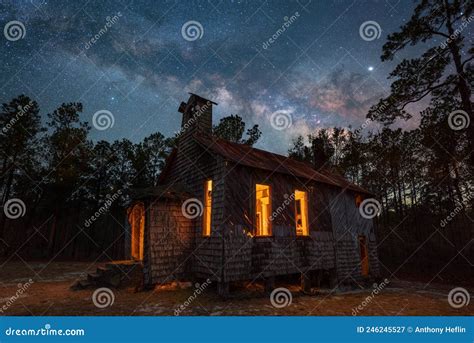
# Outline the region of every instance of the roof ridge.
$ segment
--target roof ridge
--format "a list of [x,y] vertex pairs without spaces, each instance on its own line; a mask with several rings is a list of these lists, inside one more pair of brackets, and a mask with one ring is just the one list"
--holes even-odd
[[240,164],[259,169],[269,170],[328,184],[334,186],[354,191],[373,195],[372,193],[346,179],[344,176],[338,173],[326,170],[323,172],[314,168],[313,164],[304,161],[300,161],[293,158],[257,148],[245,144],[233,142],[207,133],[200,132],[199,134],[195,133],[193,136],[199,144],[228,159]]

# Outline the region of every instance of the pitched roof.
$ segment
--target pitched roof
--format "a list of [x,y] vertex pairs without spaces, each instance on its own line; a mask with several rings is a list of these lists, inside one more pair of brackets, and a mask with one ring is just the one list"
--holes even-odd
[[212,151],[235,163],[254,168],[262,169],[290,175],[331,185],[342,188],[346,188],[356,192],[372,195],[372,193],[350,182],[340,175],[336,173],[326,170],[318,171],[313,168],[311,163],[298,161],[292,158],[255,148],[248,145],[235,143],[203,133],[200,133],[193,136],[204,148]]

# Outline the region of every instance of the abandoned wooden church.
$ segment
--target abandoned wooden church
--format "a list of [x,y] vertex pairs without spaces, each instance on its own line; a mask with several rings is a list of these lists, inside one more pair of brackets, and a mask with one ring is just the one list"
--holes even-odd
[[134,202],[129,210],[130,233],[127,248],[131,258],[142,262],[145,285],[152,285],[177,280],[208,279],[217,283],[219,292],[225,294],[229,289],[229,283],[241,280],[264,280],[270,288],[276,276],[297,274],[301,275],[302,287],[307,290],[324,275],[330,275],[333,285],[367,280],[378,277],[379,268],[373,220],[361,217],[358,206],[362,199],[372,197],[369,192],[347,181],[339,175],[315,169],[313,165],[262,150],[212,137],[212,114],[215,103],[192,93],[189,100],[179,106],[182,122],[177,147],[170,155],[162,172],[159,186],[142,190],[136,194]]

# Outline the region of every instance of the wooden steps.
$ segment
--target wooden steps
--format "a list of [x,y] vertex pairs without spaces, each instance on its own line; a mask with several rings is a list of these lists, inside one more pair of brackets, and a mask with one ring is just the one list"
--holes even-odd
[[115,288],[124,287],[141,287],[143,283],[143,266],[141,262],[130,260],[125,261],[114,261],[98,267],[95,272],[87,274],[86,278],[75,282],[71,287],[72,290],[77,290],[100,287],[111,287]]

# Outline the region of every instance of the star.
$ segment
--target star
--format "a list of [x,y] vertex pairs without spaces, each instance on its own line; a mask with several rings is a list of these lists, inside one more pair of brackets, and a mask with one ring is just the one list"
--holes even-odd
[[368,71],[373,71],[374,69],[374,67],[373,66],[369,66],[368,69]]

